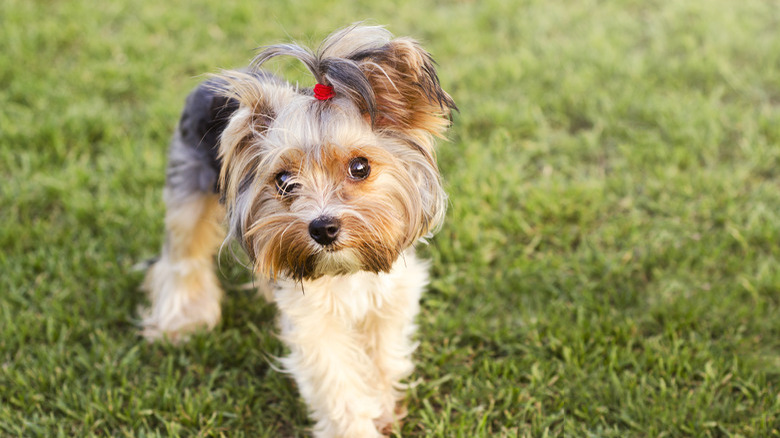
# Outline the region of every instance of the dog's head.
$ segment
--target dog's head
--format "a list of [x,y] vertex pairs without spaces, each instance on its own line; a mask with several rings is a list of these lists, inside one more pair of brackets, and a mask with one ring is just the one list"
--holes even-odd
[[456,107],[449,95],[441,89],[430,55],[411,39],[394,39],[382,27],[354,26],[330,35],[315,54],[296,45],[269,46],[254,59],[255,69],[273,56],[290,55],[302,60],[320,84],[316,94],[261,73],[226,72],[219,76],[223,94],[240,104],[221,136],[220,153],[222,167],[219,181],[227,207],[230,232],[244,247],[257,271],[273,277],[280,275],[297,279],[312,279],[324,275],[345,274],[360,271],[387,272],[402,251],[440,226],[447,203],[435,159],[434,137],[441,137],[448,126],[450,111]]

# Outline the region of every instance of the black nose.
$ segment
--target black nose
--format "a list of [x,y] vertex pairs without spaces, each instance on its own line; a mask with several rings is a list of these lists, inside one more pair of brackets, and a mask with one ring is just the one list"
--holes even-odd
[[327,245],[333,243],[339,234],[340,226],[338,219],[332,217],[322,216],[312,221],[309,225],[309,232],[311,237],[318,243],[322,245]]

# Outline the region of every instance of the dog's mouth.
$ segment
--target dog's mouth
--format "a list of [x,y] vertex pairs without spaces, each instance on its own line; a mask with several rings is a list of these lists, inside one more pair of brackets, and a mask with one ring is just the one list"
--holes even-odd
[[319,250],[303,258],[295,258],[299,263],[289,266],[288,275],[296,281],[313,280],[326,276],[350,275],[360,271],[377,273],[389,271],[396,257],[390,258],[385,254],[378,254],[336,244],[324,246]]
[[337,243],[325,246],[313,256],[312,272],[309,274],[313,276],[336,275],[344,275],[353,273],[364,269],[364,267],[355,253],[352,249]]
[[272,278],[286,277],[296,281],[313,280],[326,276],[350,275],[360,271],[377,273],[388,272],[401,252],[399,245],[389,245],[373,235],[365,236],[346,232],[338,238],[324,245],[316,243],[308,234],[307,229],[288,228],[270,238],[262,235],[257,236],[259,240],[250,242],[245,246],[253,250],[249,252],[257,271]]
[[321,248],[322,252],[331,253],[336,253],[342,250],[344,248],[343,247],[334,243],[329,245],[324,246]]

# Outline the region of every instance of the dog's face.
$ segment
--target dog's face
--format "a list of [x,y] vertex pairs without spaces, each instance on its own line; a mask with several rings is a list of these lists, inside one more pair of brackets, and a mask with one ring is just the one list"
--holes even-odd
[[[224,76],[228,96],[240,103],[223,134],[220,148],[223,165],[220,181],[227,205],[231,232],[241,243],[259,272],[275,277],[281,275],[297,279],[312,279],[325,275],[347,274],[362,270],[377,272],[388,271],[401,252],[437,227],[443,218],[446,200],[435,160],[432,137],[440,134],[447,125],[445,116],[454,104],[439,87],[428,54],[408,40],[387,41],[350,63],[359,69],[345,72],[331,66],[318,80],[332,83],[337,95],[329,100],[321,100],[273,78],[234,72]],[[344,50],[346,35],[342,36],[330,46]],[[346,82],[342,85],[327,74],[337,76]],[[359,73],[361,77],[349,78],[350,73]]]

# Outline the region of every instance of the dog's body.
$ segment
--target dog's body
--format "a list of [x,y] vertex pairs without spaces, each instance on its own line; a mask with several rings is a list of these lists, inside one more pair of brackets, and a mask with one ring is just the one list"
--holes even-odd
[[331,35],[316,54],[292,45],[270,46],[255,59],[256,67],[272,56],[287,54],[300,58],[319,80],[313,95],[260,70],[228,72],[201,85],[189,96],[171,147],[166,184],[166,239],[160,260],[150,268],[145,283],[152,305],[143,315],[144,334],[149,340],[164,337],[177,341],[199,327],[211,328],[219,321],[221,292],[212,261],[226,236],[221,223],[227,218],[227,237],[236,239],[247,253],[257,273],[272,279],[271,297],[280,310],[281,337],[291,351],[280,363],[293,375],[316,423],[316,436],[374,437],[403,414],[396,404],[400,397],[400,381],[412,371],[414,319],[427,278],[427,265],[414,257],[413,244],[433,231],[442,222],[446,200],[434,158],[433,141],[448,125],[446,117],[455,103],[441,90],[429,55],[410,39],[392,39],[382,28],[354,26]]

